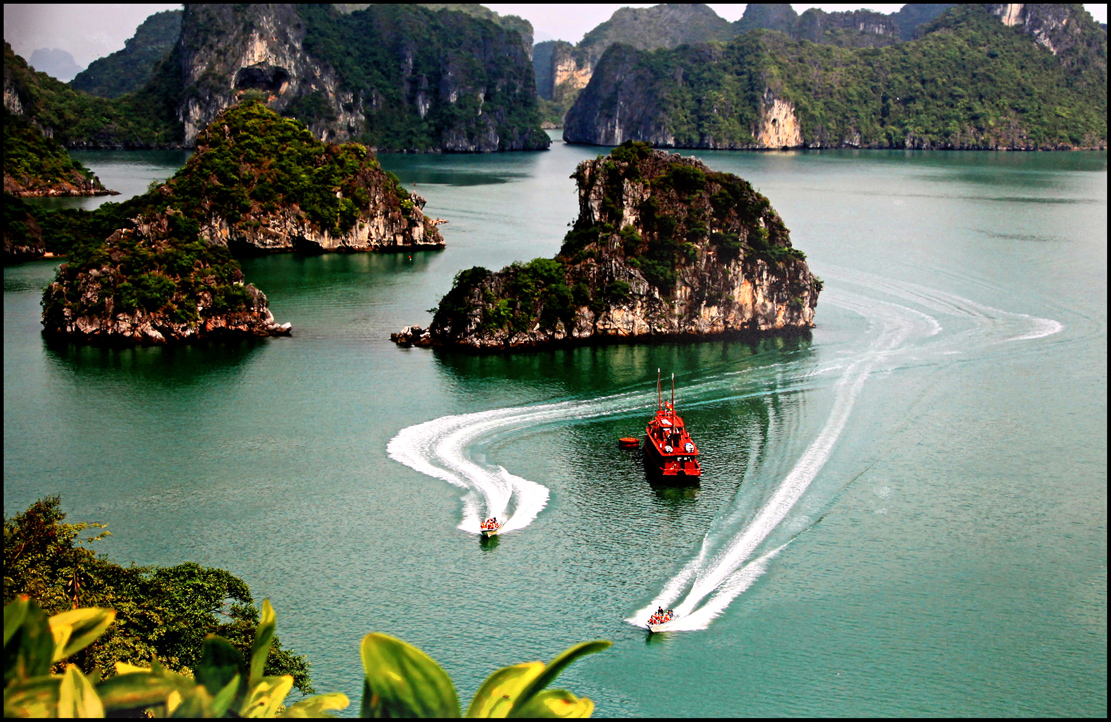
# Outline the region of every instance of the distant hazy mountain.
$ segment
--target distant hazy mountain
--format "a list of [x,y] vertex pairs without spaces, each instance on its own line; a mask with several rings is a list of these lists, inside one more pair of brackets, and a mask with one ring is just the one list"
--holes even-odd
[[124,49],[92,62],[87,69],[78,74],[71,83],[74,88],[100,97],[113,98],[140,89],[150,78],[156,64],[168,53],[179,38],[183,12],[179,10],[168,10],[151,15],[137,28],[134,36],[126,41]]
[[68,81],[75,77],[83,68],[77,64],[74,58],[69,52],[59,49],[36,49],[32,53],[28,62],[35,70],[46,73],[59,80]]

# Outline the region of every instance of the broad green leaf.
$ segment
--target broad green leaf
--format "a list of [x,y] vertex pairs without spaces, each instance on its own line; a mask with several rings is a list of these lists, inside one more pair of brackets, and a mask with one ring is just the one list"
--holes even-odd
[[292,688],[293,678],[289,674],[280,676],[271,676],[262,678],[257,685],[250,689],[244,702],[240,709],[240,716],[252,718],[274,717]]
[[242,682],[243,692],[246,688],[245,671],[242,667],[242,658],[238,651],[224,639],[211,634],[206,636],[202,643],[201,660],[195,671],[196,681],[205,686],[210,694],[214,696],[223,690],[231,679],[238,677]]
[[57,717],[58,694],[62,676],[45,675],[14,683],[4,689],[4,697],[5,717]]
[[104,707],[93,686],[75,665],[69,663],[66,667],[59,688],[57,714],[58,718],[103,718],[105,714]]
[[95,608],[83,608],[60,613],[50,617],[49,621],[55,641],[53,661],[64,659],[79,651],[97,639],[114,621],[116,614],[114,610]]
[[28,609],[29,598],[25,595],[21,595],[4,607],[4,644],[6,648],[13,635],[20,626],[26,616]]
[[438,664],[422,651],[395,638],[379,633],[370,633],[364,639],[360,648],[366,679],[360,717],[460,717],[460,707],[457,694],[450,678]]
[[301,700],[284,711],[277,717],[290,718],[308,718],[331,717],[327,712],[333,710],[341,710],[347,708],[350,704],[349,698],[341,693],[328,693],[314,696]]
[[596,640],[575,645],[561,653],[546,666],[545,670],[522,691],[515,702],[508,716],[524,716],[517,711],[524,708],[532,697],[551,684],[560,673],[569,665],[580,657],[607,649],[612,643],[606,640]]
[[134,709],[165,704],[172,693],[176,692],[180,695],[196,685],[192,681],[175,674],[165,676],[153,674],[149,670],[125,665],[133,670],[126,673],[119,671],[122,663],[117,663],[117,675],[101,682],[96,688],[105,709],[114,711]]
[[276,616],[273,609],[268,600],[264,598],[260,617],[251,650],[250,667],[247,688],[253,690],[263,677],[266,661],[276,628]]
[[[49,674],[54,647],[54,640],[47,615],[34,600],[26,599],[21,601],[26,605],[19,625],[8,638],[4,647],[4,677],[6,686],[14,680],[24,680]],[[21,603],[18,599],[14,604]]]
[[502,668],[490,675],[476,693],[465,715],[469,718],[483,718],[506,717],[521,691],[545,670],[545,665],[540,662],[530,662]]
[[579,698],[570,692],[562,689],[548,689],[535,694],[528,702],[515,712],[514,716],[525,718],[586,718],[591,716],[594,708],[593,702],[587,698]]
[[170,695],[179,697],[179,701],[171,707],[167,704],[168,717],[185,719],[208,718],[217,716],[214,712],[212,705],[213,699],[204,686],[195,684],[190,690],[180,692],[176,691]]
[[225,687],[213,696],[211,707],[213,717],[222,717],[226,711],[230,708],[237,698],[241,684],[242,675],[236,674],[230,679]]

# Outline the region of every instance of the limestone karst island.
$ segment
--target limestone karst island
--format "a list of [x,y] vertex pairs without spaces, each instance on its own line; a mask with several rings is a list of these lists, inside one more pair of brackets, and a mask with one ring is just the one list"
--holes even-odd
[[822,282],[809,271],[803,252],[792,247],[787,228],[768,200],[744,180],[727,173],[714,172],[699,160],[652,149],[639,142],[627,142],[605,157],[582,162],[575,171],[580,211],[556,258],[514,264],[496,273],[478,266],[459,273],[451,290],[439,302],[429,330],[407,328],[394,335],[395,342],[483,350],[502,350],[621,341],[707,338],[732,334],[753,337],[775,333],[797,333],[811,328]]

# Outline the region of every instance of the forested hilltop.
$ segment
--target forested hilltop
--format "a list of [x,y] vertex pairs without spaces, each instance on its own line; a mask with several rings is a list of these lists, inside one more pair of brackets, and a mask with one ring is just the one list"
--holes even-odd
[[[27,63],[5,47],[5,105],[70,148],[192,147],[199,132],[222,111],[246,98],[258,98],[281,114],[303,120],[318,139],[330,141],[355,140],[383,150],[479,152],[548,148],[549,139],[541,129],[530,57],[531,26],[518,18],[493,20],[481,13],[407,5],[371,5],[348,13],[332,5],[187,5],[182,16],[180,36],[153,69],[146,84],[113,100],[94,97],[28,68]],[[129,88],[93,67],[98,77],[85,77],[80,84],[110,96]],[[137,34],[132,43],[137,52],[108,62],[108,70],[140,55],[140,46],[151,46]]]
[[883,47],[850,47],[798,41],[778,31],[757,30],[737,36],[728,43],[709,43],[649,52],[618,44],[608,50],[565,120],[564,140],[609,146],[631,138],[664,147],[738,148],[825,147],[970,149],[1106,149],[1106,34],[1080,5],[956,6],[919,30],[920,38]]

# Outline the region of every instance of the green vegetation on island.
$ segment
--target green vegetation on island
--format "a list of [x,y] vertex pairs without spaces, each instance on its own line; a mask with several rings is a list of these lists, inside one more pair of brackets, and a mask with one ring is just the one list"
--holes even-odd
[[166,147],[180,145],[182,138],[181,124],[176,120],[176,107],[181,94],[180,79],[173,71],[181,62],[173,51],[159,63],[151,79],[142,90],[114,99],[96,97],[76,90],[44,73],[32,71],[24,59],[14,53],[6,40],[4,60],[6,107],[51,134],[52,138],[65,147],[130,148]]
[[4,155],[3,160],[4,192],[19,196],[68,195],[99,195],[112,193],[101,184],[92,172],[70,157],[67,151],[55,140],[45,136],[35,125],[3,108],[2,112]]
[[[923,28],[920,39],[880,48],[855,48],[795,41],[778,32],[756,29],[725,44],[708,44],[645,52],[622,46],[611,47],[566,119],[565,140],[604,144],[617,141],[607,131],[619,113],[627,137],[671,147],[751,148],[769,146],[974,149],[1053,149],[1106,147],[1106,37],[1082,8],[1063,7],[1066,17],[1048,27],[1067,27],[1069,34],[1055,55],[1019,27],[1008,27],[981,6],[958,6]],[[774,145],[758,137],[769,131],[773,101],[790,104],[794,114],[776,120]],[[787,143],[791,123],[797,123],[797,140]]]
[[[171,567],[122,567],[84,547],[108,534],[103,523],[65,524],[58,497],[46,497],[4,523],[4,717],[325,717],[350,705],[347,695],[334,693],[306,697],[286,707],[286,698],[295,686],[303,694],[313,693],[305,658],[282,649],[276,635],[276,614],[267,599],[256,609],[246,583],[225,571],[186,563]],[[441,666],[421,650],[383,633],[365,635],[359,648],[365,678],[359,717],[462,717],[462,710],[454,683]],[[495,670],[477,690],[466,712],[466,717],[591,717],[593,701],[549,686],[572,662],[610,647],[606,640],[575,644],[547,664],[532,661]]]
[[299,121],[281,117],[257,101],[247,101],[223,113],[198,136],[198,150],[171,180],[121,204],[108,203],[93,211],[36,212],[50,251],[70,254],[43,295],[43,322],[48,333],[96,343],[155,343],[198,340],[228,333],[263,335],[274,331],[264,295],[245,281],[233,253],[278,250],[320,250],[325,242],[337,244],[337,250],[369,250],[399,241],[439,248],[443,238],[420,210],[423,200],[404,189],[394,175],[384,172],[371,151],[359,144],[338,145],[319,142]]
[[[804,254],[791,246],[788,230],[769,202],[746,181],[730,174],[713,171],[697,160],[657,151],[640,142],[626,142],[604,157],[581,163],[573,176],[578,186],[581,212],[556,257],[512,264],[496,273],[479,266],[460,272],[433,312],[430,344],[496,349],[634,336],[698,336],[735,331],[761,331],[808,327],[822,284],[807,270]],[[786,307],[783,313],[764,317],[778,303]],[[753,299],[761,295],[767,300],[754,305]]]

